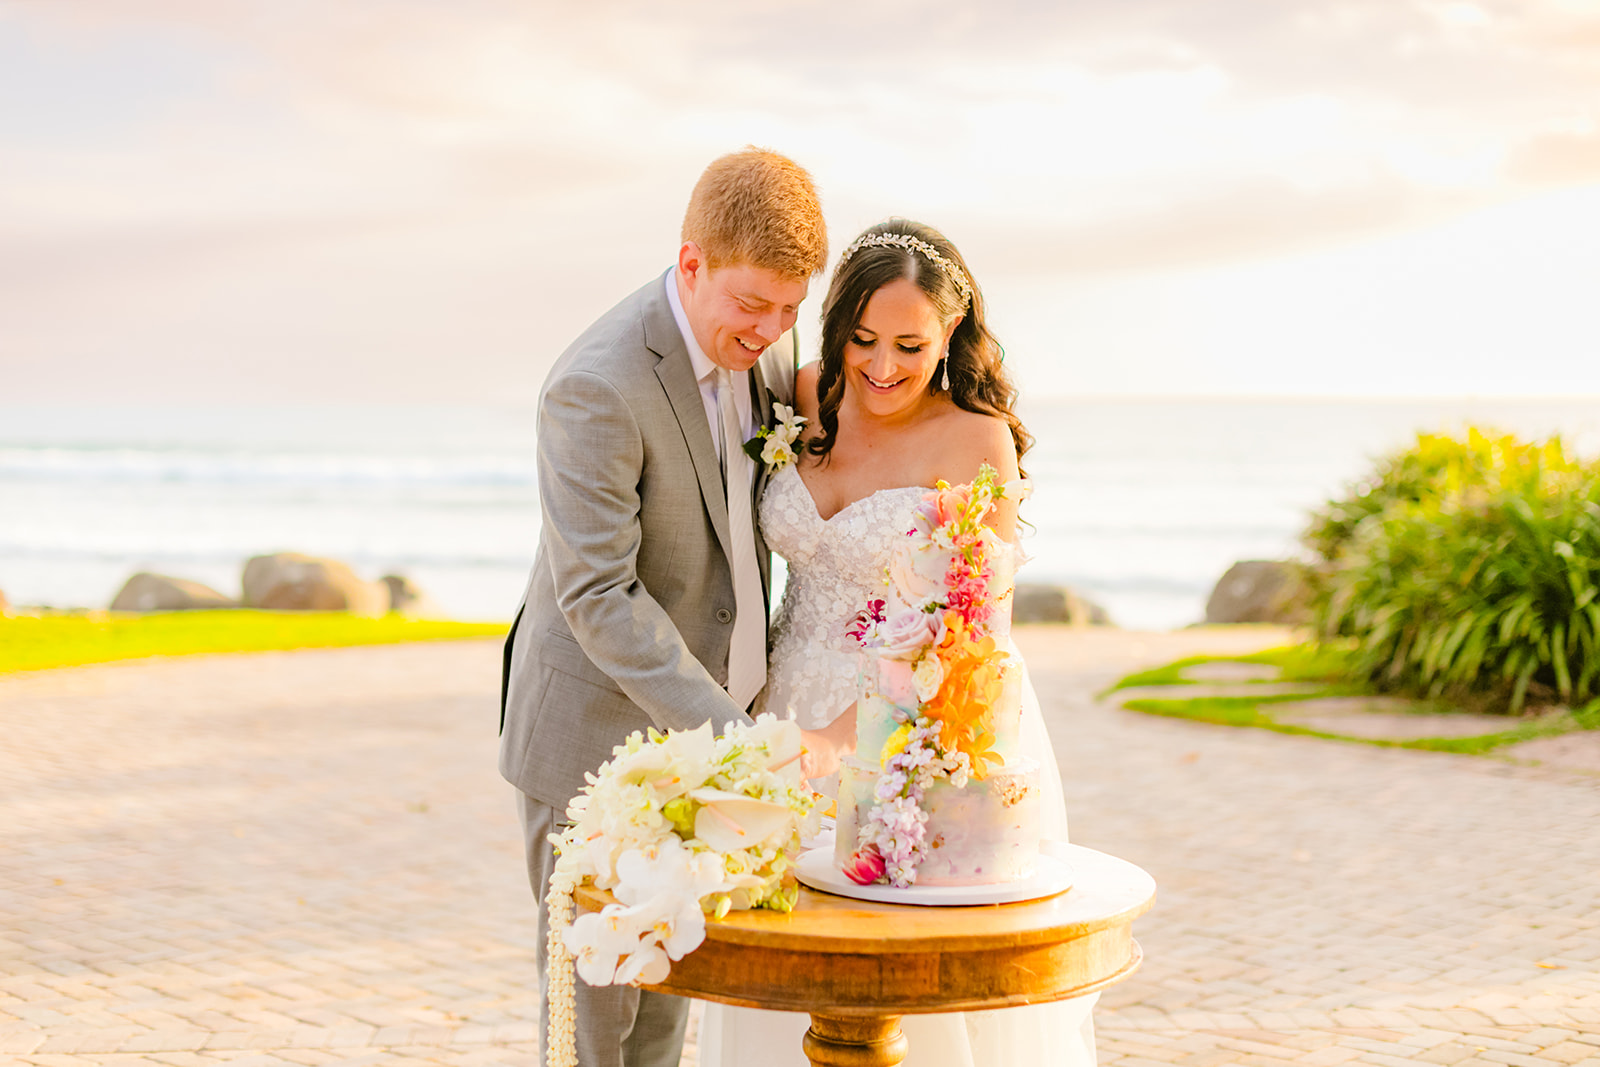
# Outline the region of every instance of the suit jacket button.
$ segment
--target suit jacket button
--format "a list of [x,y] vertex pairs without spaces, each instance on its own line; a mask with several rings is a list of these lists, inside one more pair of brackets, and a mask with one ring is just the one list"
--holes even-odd
[[731,622],[733,618],[733,613],[725,607],[716,611],[715,616],[718,621],[725,624]]

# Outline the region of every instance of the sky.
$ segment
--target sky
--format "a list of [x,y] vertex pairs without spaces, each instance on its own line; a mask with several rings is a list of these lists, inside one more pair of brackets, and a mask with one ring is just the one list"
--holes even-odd
[[[597,315],[671,264],[688,190],[709,160],[751,142],[788,153],[816,176],[836,252],[863,227],[894,214],[941,228],[967,256],[1019,382],[1032,398],[1108,395],[1506,396],[1600,394],[1600,2],[1596,0],[1040,0],[861,0],[851,3],[484,0],[0,0],[0,403],[54,405],[129,403],[529,404],[558,352]],[[814,345],[824,277],[801,313],[802,345]]]

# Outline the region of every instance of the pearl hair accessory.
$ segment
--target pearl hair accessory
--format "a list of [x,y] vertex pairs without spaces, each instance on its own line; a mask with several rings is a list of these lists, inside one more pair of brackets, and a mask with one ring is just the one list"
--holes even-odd
[[844,250],[837,265],[841,268],[857,251],[865,247],[888,246],[898,247],[921,254],[947,274],[962,296],[964,308],[971,304],[973,293],[972,284],[963,271],[930,244],[912,235],[892,232],[876,232],[863,235]]

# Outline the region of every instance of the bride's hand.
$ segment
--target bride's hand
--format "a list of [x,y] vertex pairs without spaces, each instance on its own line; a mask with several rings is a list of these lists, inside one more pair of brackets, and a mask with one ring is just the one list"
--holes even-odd
[[802,775],[810,780],[826,777],[838,769],[841,759],[854,748],[856,727],[856,707],[853,702],[847,709],[826,726],[816,731],[801,730],[803,751],[801,761]]

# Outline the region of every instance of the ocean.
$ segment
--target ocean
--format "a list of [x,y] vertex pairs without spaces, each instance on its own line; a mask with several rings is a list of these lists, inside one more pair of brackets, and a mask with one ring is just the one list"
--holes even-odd
[[[130,574],[143,569],[194,579],[237,597],[241,565],[249,555],[291,549],[343,559],[364,576],[407,574],[454,618],[508,621],[519,601],[538,540],[540,523],[531,410],[450,407],[130,408],[0,408],[0,588],[13,605],[104,608]],[[1021,580],[1069,584],[1100,604],[1124,627],[1166,629],[1199,621],[1216,578],[1236,559],[1291,557],[1309,511],[1369,471],[1375,457],[1406,444],[1418,430],[1458,431],[1470,422],[1534,437],[1558,432],[1582,454],[1600,454],[1600,400],[1294,400],[1185,398],[1052,401],[1025,405],[1021,412],[1038,443],[1023,461],[1036,490],[1024,508],[1026,564]]]

